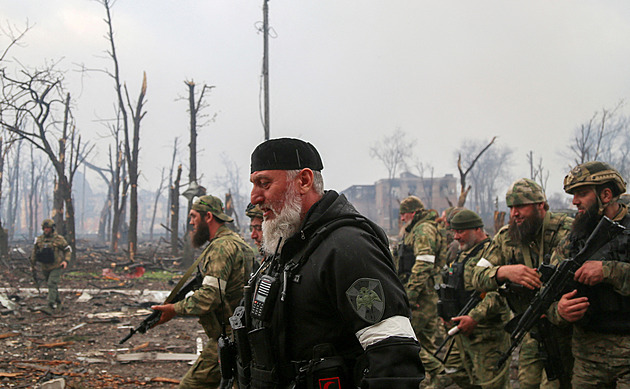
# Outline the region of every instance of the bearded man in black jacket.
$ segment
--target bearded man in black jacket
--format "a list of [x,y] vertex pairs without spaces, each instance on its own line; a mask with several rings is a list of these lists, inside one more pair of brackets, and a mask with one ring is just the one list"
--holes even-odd
[[[255,149],[251,157],[251,203],[259,206],[263,212],[263,248],[269,258],[250,281],[246,290],[242,314],[247,328],[246,342],[237,336],[240,387],[266,388],[417,388],[424,377],[424,370],[419,357],[420,348],[409,320],[410,308],[404,289],[395,272],[386,235],[377,225],[360,215],[344,196],[332,191],[324,191],[321,172],[323,165],[320,155],[313,145],[299,139],[282,138],[265,141]],[[249,348],[248,355],[240,355]]]

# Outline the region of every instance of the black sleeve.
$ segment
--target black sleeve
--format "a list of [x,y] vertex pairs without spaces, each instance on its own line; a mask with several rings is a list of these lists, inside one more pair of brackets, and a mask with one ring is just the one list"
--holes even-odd
[[410,338],[390,337],[367,347],[357,366],[356,371],[361,375],[357,381],[362,389],[387,389],[391,388],[404,389],[417,389],[424,378],[424,368],[419,356],[420,346],[418,342]]

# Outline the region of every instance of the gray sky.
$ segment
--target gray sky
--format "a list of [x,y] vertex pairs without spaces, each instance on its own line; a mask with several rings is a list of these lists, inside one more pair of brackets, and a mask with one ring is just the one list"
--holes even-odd
[[[568,162],[560,156],[577,125],[589,119],[595,111],[612,107],[630,95],[630,8],[628,1],[480,1],[320,0],[316,1],[270,0],[270,23],[275,36],[270,42],[271,136],[301,137],[313,143],[323,155],[326,187],[341,190],[355,184],[370,184],[387,175],[383,165],[369,157],[369,147],[398,127],[417,140],[416,158],[435,167],[436,174],[457,173],[455,151],[465,139],[498,137],[498,145],[509,145],[514,151],[514,179],[529,175],[525,154],[532,149],[551,172],[547,193],[559,192]],[[141,128],[141,185],[150,190],[157,189],[160,169],[169,165],[174,136],[180,136],[180,161],[187,165],[188,122],[185,102],[176,99],[186,94],[185,79],[216,86],[208,97],[208,114],[217,114],[215,122],[199,130],[198,166],[207,185],[210,177],[223,173],[222,152],[240,166],[244,182],[248,178],[250,151],[263,140],[259,97],[262,60],[262,37],[255,24],[262,21],[262,0],[216,0],[210,1],[118,0],[112,11],[121,71],[134,99],[138,94],[144,70],[148,77],[147,112]],[[107,132],[95,119],[113,117],[114,85],[102,72],[81,77],[75,64],[82,63],[91,68],[112,68],[104,53],[107,48],[104,7],[92,0],[0,0],[3,12],[2,21],[23,25],[26,20],[35,25],[25,38],[25,46],[10,53],[24,64],[35,65],[63,57],[61,67],[67,69],[68,89],[76,100],[75,115],[82,133],[99,144],[93,162],[104,161],[109,141],[96,136]]]

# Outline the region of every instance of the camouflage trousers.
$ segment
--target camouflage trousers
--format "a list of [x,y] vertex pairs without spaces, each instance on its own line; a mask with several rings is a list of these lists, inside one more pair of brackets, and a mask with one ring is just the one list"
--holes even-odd
[[179,385],[179,389],[211,389],[218,388],[221,380],[221,375],[218,360],[218,345],[216,339],[210,339],[204,347],[200,355],[193,365],[184,376],[181,380]]
[[[544,362],[540,355],[540,351],[539,342],[528,333],[525,337],[519,353],[518,379],[521,389],[536,389],[540,388],[547,389],[557,389],[561,388],[559,380],[548,381],[544,368]],[[562,358],[562,364],[567,372],[571,371],[573,364],[573,359],[570,347],[570,334],[563,333],[557,337]]]
[[572,381],[573,388],[607,388],[626,389],[630,388],[630,335],[606,334],[586,332],[575,326],[573,342],[573,352],[575,359]]
[[486,389],[504,389],[511,388],[509,376],[509,362],[499,371],[496,367],[503,352],[509,348],[509,335],[501,328],[488,328],[486,329],[477,329],[469,336],[461,335],[457,335],[458,341],[456,345],[460,350],[462,365],[468,376],[472,377],[472,383],[470,379],[464,384],[460,384],[459,380],[453,377],[454,381],[461,387],[471,387],[472,385]]
[[62,272],[62,268],[58,267],[49,271],[44,271],[44,277],[46,281],[48,290],[48,295],[47,297],[48,305],[58,304],[62,303],[60,297],[58,290],[58,286],[61,276]]
[[436,358],[432,354],[437,350],[436,342],[436,338],[444,338],[445,332],[441,324],[437,315],[437,294],[434,290],[428,294],[424,293],[420,295],[415,302],[412,302],[412,308],[411,323],[416,336],[422,347],[420,354],[421,359],[427,372],[433,375],[440,373],[444,368],[443,364]]

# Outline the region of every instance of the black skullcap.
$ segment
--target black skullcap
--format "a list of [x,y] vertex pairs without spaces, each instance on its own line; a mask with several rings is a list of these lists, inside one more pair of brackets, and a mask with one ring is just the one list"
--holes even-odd
[[324,168],[320,155],[313,145],[300,139],[286,138],[279,138],[265,141],[256,147],[251,156],[251,173],[264,170],[299,170],[304,168],[308,168],[314,171],[320,171]]

